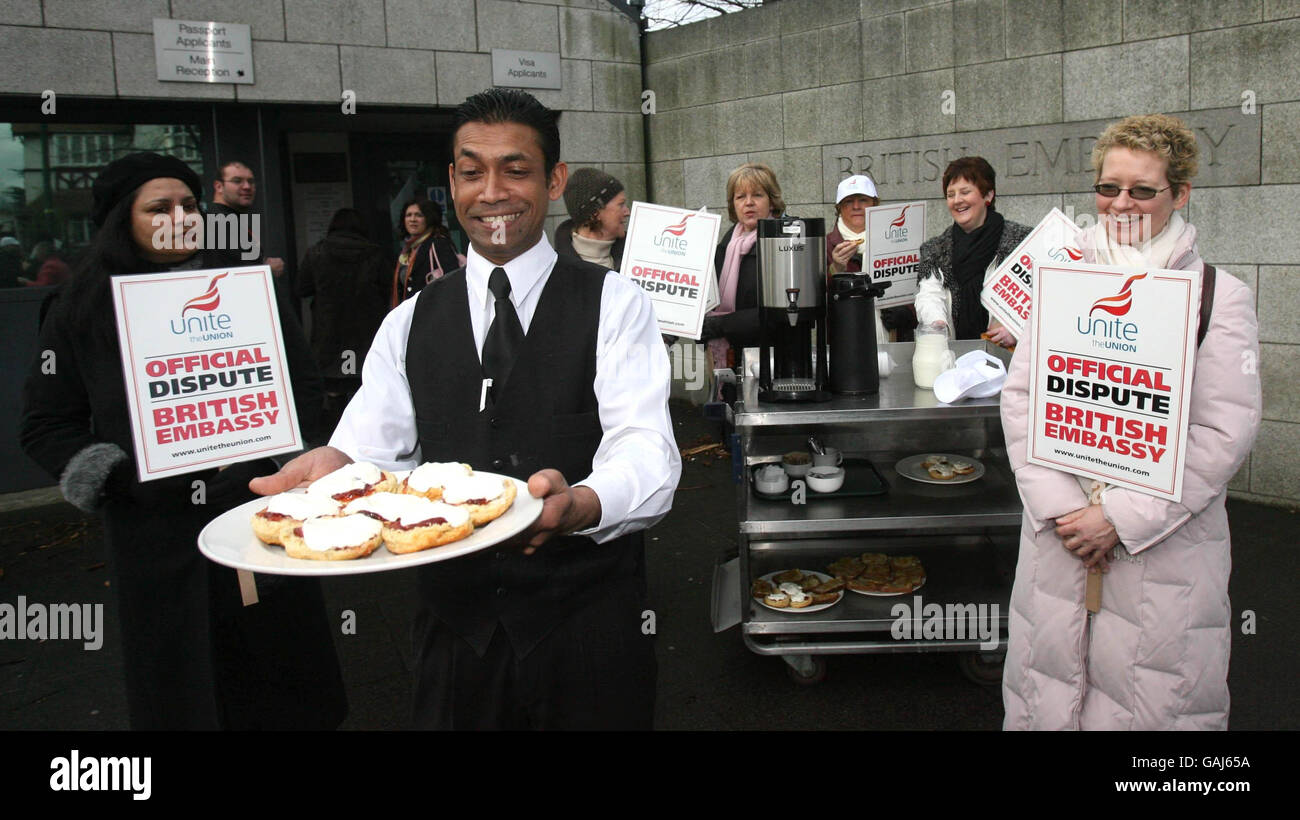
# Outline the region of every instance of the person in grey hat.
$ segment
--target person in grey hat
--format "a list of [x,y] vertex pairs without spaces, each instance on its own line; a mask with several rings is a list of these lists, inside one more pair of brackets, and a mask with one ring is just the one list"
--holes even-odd
[[556,228],[555,247],[557,253],[570,255],[612,270],[620,270],[628,219],[630,212],[623,184],[613,176],[594,168],[580,168],[570,175],[564,197],[570,217]]

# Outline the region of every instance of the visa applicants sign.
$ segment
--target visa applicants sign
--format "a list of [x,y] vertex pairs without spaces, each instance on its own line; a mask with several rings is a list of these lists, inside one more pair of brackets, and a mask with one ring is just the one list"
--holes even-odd
[[270,268],[264,266],[117,276],[111,279],[139,476],[142,482],[301,449],[303,444],[294,407]]
[[866,210],[867,232],[863,256],[863,271],[870,271],[872,283],[890,283],[883,297],[876,300],[876,307],[888,307],[913,303],[917,292],[917,272],[919,264],[919,249],[925,237],[926,215],[926,202],[919,201],[908,203],[874,207]]
[[704,315],[710,307],[710,297],[716,301],[712,267],[721,219],[720,215],[639,202],[632,205],[623,255],[621,272],[645,290],[653,303],[660,330],[666,334],[699,339]]
[[1030,375],[1028,461],[1176,502],[1180,501],[1187,443],[1188,405],[1193,375],[1200,292],[1200,272],[1076,265],[1069,267],[1043,266],[1038,270],[1030,329],[1033,347]]
[[1084,257],[1078,247],[1079,228],[1058,209],[1054,207],[986,281],[980,295],[980,300],[992,316],[1018,338],[1022,337],[1031,312],[1034,272],[1041,264],[1067,264],[1081,261]]

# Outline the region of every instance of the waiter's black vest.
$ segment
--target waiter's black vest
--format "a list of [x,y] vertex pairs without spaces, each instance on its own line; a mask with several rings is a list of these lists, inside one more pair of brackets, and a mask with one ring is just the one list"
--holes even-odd
[[[540,468],[556,468],[572,483],[589,475],[602,433],[594,387],[597,338],[605,269],[575,258],[560,256],[543,290],[507,384],[495,386],[496,400],[480,411],[483,374],[472,334],[464,268],[453,272],[421,290],[414,312],[406,349],[406,367],[423,461],[466,462],[476,469],[506,474],[525,481]],[[640,531],[598,545],[585,536],[553,538],[528,557],[519,549],[487,550],[419,569],[420,604],[482,652],[500,621],[517,654],[524,655],[566,616],[600,594],[618,587],[644,591],[644,549]]]

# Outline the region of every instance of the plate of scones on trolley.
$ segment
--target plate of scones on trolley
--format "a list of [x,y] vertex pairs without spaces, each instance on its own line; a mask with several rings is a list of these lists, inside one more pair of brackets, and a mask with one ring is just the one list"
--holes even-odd
[[863,595],[885,597],[908,594],[922,587],[926,580],[925,570],[919,558],[911,555],[895,556],[868,552],[858,556],[849,556],[838,559],[827,568],[830,574],[843,581],[849,590]]
[[760,604],[772,610],[797,614],[804,614],[824,610],[837,603],[843,598],[845,585],[844,581],[827,574],[807,570],[792,569],[764,574],[751,584],[751,597]]
[[408,567],[451,559],[500,544],[526,530],[541,514],[543,501],[530,495],[525,482],[499,474],[475,471],[468,463],[429,462],[409,471],[389,472],[366,462],[354,462],[314,481],[306,488],[252,500],[217,517],[200,532],[199,546],[204,555],[219,564],[256,572],[290,575],[332,575],[368,573]]
[[984,464],[973,457],[940,453],[909,456],[896,462],[896,471],[904,477],[916,481],[931,484],[962,484],[977,480],[985,474]]

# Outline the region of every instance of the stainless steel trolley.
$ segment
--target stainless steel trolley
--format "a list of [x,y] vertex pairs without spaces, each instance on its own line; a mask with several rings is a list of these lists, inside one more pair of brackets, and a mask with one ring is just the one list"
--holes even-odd
[[[737,493],[739,556],[714,572],[713,607],[715,630],[739,623],[745,644],[756,653],[782,657],[796,683],[816,683],[825,676],[825,656],[836,654],[948,651],[960,653],[962,671],[978,683],[996,683],[1000,678],[1021,505],[1006,455],[997,397],[940,405],[931,391],[915,388],[911,373],[912,343],[882,344],[897,366],[889,377],[881,379],[879,395],[859,398],[835,397],[830,402],[773,404],[757,402],[756,349],[746,350],[742,398],[730,409],[740,442]],[[749,597],[750,582],[764,573],[793,567],[822,571],[835,558],[869,551],[920,556],[928,577],[922,589],[900,597],[868,597],[847,590],[840,602],[820,612],[788,613],[765,608]],[[887,487],[886,495],[826,499],[808,491],[804,504],[758,498],[751,490],[754,466],[779,461],[784,452],[806,449],[810,433],[850,457],[869,458]],[[985,464],[985,476],[969,484],[942,486],[915,482],[894,471],[898,460],[924,451],[969,454]],[[934,614],[933,603],[943,608],[943,620],[923,619],[929,636],[907,637],[895,608],[900,602]],[[996,624],[996,647],[974,633],[970,614],[981,605]],[[1009,360],[1007,352],[979,340],[950,343],[957,356],[979,348]]]

